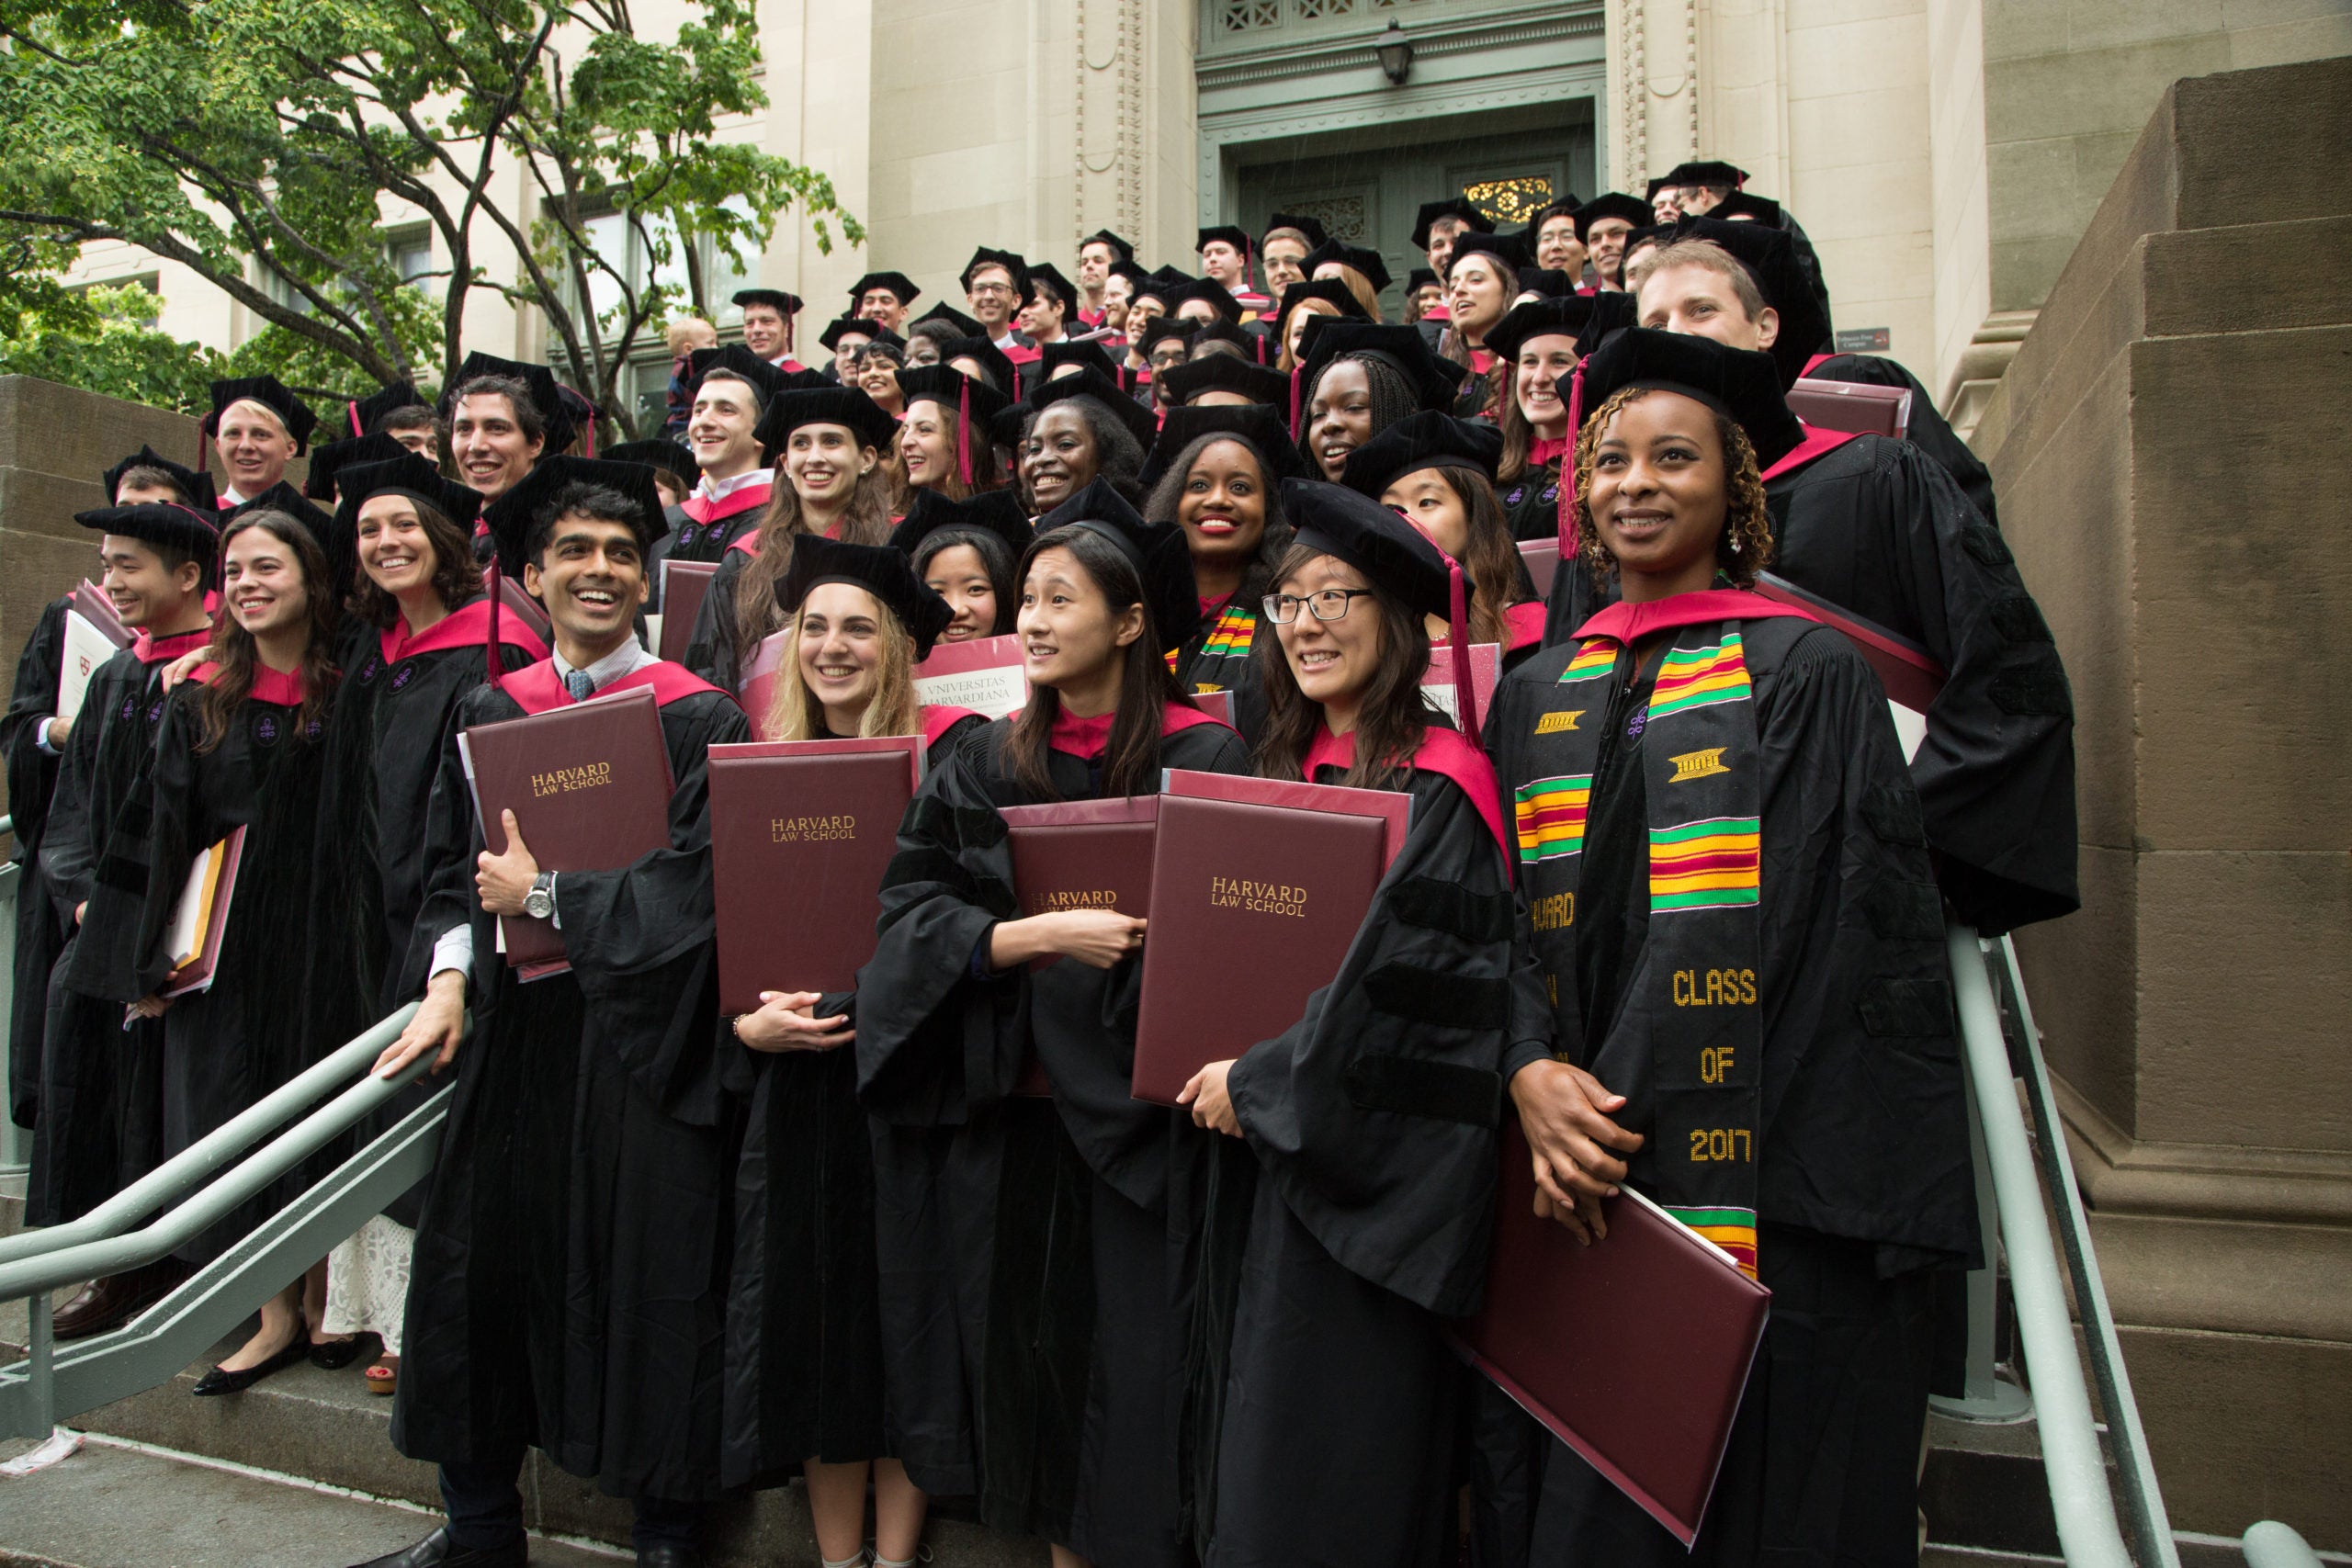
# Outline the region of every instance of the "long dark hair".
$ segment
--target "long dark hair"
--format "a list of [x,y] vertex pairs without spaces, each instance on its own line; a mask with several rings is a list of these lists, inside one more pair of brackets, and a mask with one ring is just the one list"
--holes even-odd
[[[220,540],[224,568],[227,546],[243,532],[259,527],[290,550],[300,570],[307,600],[308,637],[302,662],[305,694],[297,726],[306,733],[313,721],[322,720],[338,673],[330,660],[339,604],[324,553],[307,527],[282,511],[262,510],[242,515],[228,527]],[[231,716],[251,693],[259,661],[256,642],[228,610],[224,596],[222,610],[213,626],[207,659],[218,668],[210,680],[198,688],[194,698],[200,727],[195,750],[200,755],[214,750],[226,736]]]
[[[1381,660],[1358,708],[1353,761],[1342,783],[1356,788],[1396,788],[1404,783],[1430,723],[1430,714],[1420,686],[1429,666],[1429,645],[1421,615],[1375,586],[1369,604],[1376,605],[1381,635]],[[1255,751],[1259,776],[1286,780],[1303,779],[1306,755],[1324,728],[1324,709],[1300,691],[1285,654],[1276,649],[1261,660],[1268,710]],[[1322,554],[1308,545],[1294,544],[1275,568],[1274,583],[1287,582]]]
[[1473,642],[1491,642],[1509,647],[1509,632],[1504,612],[1521,599],[1520,585],[1525,570],[1507,517],[1493,489],[1480,472],[1448,464],[1438,470],[1465,509],[1465,543],[1460,563],[1475,591],[1470,606],[1467,629]]
[[1019,583],[1011,547],[1001,536],[983,528],[945,528],[925,535],[916,547],[911,560],[917,577],[923,577],[933,558],[950,548],[967,546],[975,550],[988,574],[994,594],[998,613],[990,635],[1001,636],[1012,631],[1017,615]]
[[[781,627],[786,617],[776,602],[775,589],[790,567],[793,539],[813,532],[803,516],[798,493],[779,464],[775,474],[769,504],[757,529],[758,553],[746,563],[736,581],[734,637],[739,664],[746,661],[762,640]],[[890,483],[878,452],[876,466],[858,477],[839,523],[837,537],[842,542],[877,546],[886,543],[891,526],[888,501]]]
[[1237,604],[1255,614],[1261,600],[1272,589],[1274,569],[1291,545],[1293,531],[1281,509],[1279,483],[1249,439],[1230,432],[1211,432],[1186,445],[1153,489],[1143,512],[1147,521],[1177,524],[1184,488],[1193,467],[1207,447],[1219,442],[1233,442],[1249,452],[1258,470],[1264,513],[1264,529],[1259,545],[1229,604]]
[[[1134,606],[1142,607],[1144,629],[1121,655],[1119,698],[1104,761],[1103,789],[1110,797],[1158,792],[1163,711],[1170,704],[1189,705],[1166,660],[1165,646],[1135,568],[1123,551],[1093,529],[1068,525],[1035,538],[1023,557],[1018,574],[1023,584],[1038,555],[1050,548],[1067,549],[1104,596],[1114,618]],[[1005,740],[1004,753],[1013,777],[1029,793],[1044,801],[1060,798],[1051,782],[1046,761],[1050,732],[1061,708],[1057,689],[1035,688]]]
[[[985,421],[975,418],[969,423],[968,462],[972,477],[967,484],[957,468],[952,467],[934,485],[927,486],[950,501],[964,502],[975,494],[1002,488],[1005,481]],[[903,512],[912,500],[915,486],[906,480],[899,440],[894,438],[884,466],[891,470],[894,510]],[[930,402],[945,422],[951,452],[965,446],[956,405],[933,396],[910,400],[905,412],[911,418],[915,406]]]
[[[417,519],[434,552],[435,565],[431,585],[445,611],[453,611],[483,592],[479,568],[473,563],[469,536],[437,508],[412,497]],[[379,628],[390,628],[401,617],[398,600],[368,576],[363,564],[355,561],[352,608],[356,616]]]

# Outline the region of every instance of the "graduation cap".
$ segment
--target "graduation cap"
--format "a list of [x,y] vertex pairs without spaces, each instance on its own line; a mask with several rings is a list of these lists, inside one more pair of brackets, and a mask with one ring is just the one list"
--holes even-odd
[[1635,324],[1634,296],[1621,291],[1607,291],[1588,295],[1572,294],[1530,301],[1513,307],[1486,335],[1487,345],[1502,362],[1513,361],[1527,340],[1544,335],[1561,335],[1576,338],[1578,355],[1589,355],[1609,333]]
[[1387,288],[1392,277],[1377,250],[1349,245],[1334,240],[1328,240],[1306,257],[1301,265],[1311,279],[1317,268],[1328,263],[1338,263],[1358,273],[1375,293]]
[[901,309],[910,305],[922,291],[905,274],[896,271],[880,271],[866,273],[849,288],[849,310],[854,313],[860,306],[865,294],[873,289],[887,289],[893,295]]
[[409,449],[390,434],[379,434],[345,438],[323,445],[312,454],[303,486],[303,493],[311,500],[331,502],[336,499],[338,476],[352,466],[383,462],[408,453]]
[[740,343],[694,350],[688,355],[685,379],[690,398],[699,392],[703,381],[715,371],[724,371],[751,384],[759,392],[763,404],[787,388],[787,374]]
[[403,380],[389,384],[364,399],[347,401],[345,412],[350,434],[356,436],[377,433],[382,421],[394,412],[408,407],[430,409],[430,405],[411,382]]
[[1115,261],[1109,268],[1107,276],[1124,277],[1130,284],[1130,298],[1153,291],[1153,274],[1130,259]]
[[1035,416],[1054,403],[1075,398],[1089,400],[1106,410],[1133,434],[1139,446],[1148,446],[1156,434],[1157,422],[1153,413],[1111,380],[1091,368],[1081,368],[1077,373],[1038,384],[1016,412]]
[[1515,280],[1517,270],[1528,259],[1520,246],[1517,236],[1497,234],[1490,232],[1465,232],[1457,237],[1447,263],[1446,275],[1449,282],[1453,272],[1473,254],[1490,255],[1505,276]]
[[966,529],[994,534],[1008,545],[1012,560],[1019,561],[1035,535],[1016,494],[1008,489],[983,492],[958,503],[927,486],[915,489],[904,515],[888,538],[888,545],[912,560],[924,538],[936,533]]
[[1210,243],[1224,242],[1246,257],[1254,250],[1255,242],[1246,231],[1236,225],[1227,224],[1198,229],[1195,248],[1196,252],[1204,251]]
[[548,454],[560,453],[570,445],[572,437],[571,419],[552,370],[547,366],[516,361],[472,350],[442,391],[439,411],[445,419],[450,415],[458,393],[466,384],[481,377],[505,377],[523,382],[529,390],[532,404],[547,427],[542,451]]
[[904,405],[910,412],[916,402],[929,400],[956,412],[959,479],[968,485],[971,481],[972,427],[976,422],[986,431],[1009,405],[1011,400],[987,385],[943,362],[937,365],[899,369],[893,373]]
[[1074,308],[1080,299],[1080,292],[1059,270],[1049,263],[1033,264],[1027,270],[1031,285],[1030,293],[1033,298],[1037,285],[1043,284],[1053,292],[1066,310]]
[[1581,201],[1574,193],[1570,193],[1547,204],[1533,214],[1524,236],[1532,248],[1533,241],[1546,223],[1555,217],[1566,216],[1572,219]]
[[1408,271],[1404,288],[1408,296],[1426,287],[1439,287],[1441,282],[1433,270],[1426,266],[1417,266]]
[[667,473],[690,488],[697,479],[698,466],[689,446],[663,436],[614,444],[600,456],[606,461],[636,464]]
[[832,424],[849,428],[860,446],[887,450],[896,434],[897,422],[860,389],[831,385],[786,392],[767,405],[754,434],[768,453],[782,453],[792,432],[808,425]]
[[1549,299],[1576,294],[1579,280],[1566,271],[1522,265],[1518,271],[1516,280],[1517,293],[1534,293]]
[[1789,232],[1757,222],[1723,222],[1706,215],[1686,218],[1659,235],[1661,245],[1698,240],[1717,245],[1741,264],[1754,280],[1765,301],[1779,316],[1779,333],[1770,353],[1781,368],[1783,387],[1794,384],[1811,357],[1831,340],[1831,324],[1804,273]]
[[1064,341],[1044,345],[1040,351],[1039,376],[1050,380],[1060,367],[1069,366],[1091,367],[1124,386],[1124,368],[1097,340]]
[[431,460],[402,450],[397,457],[348,466],[340,476],[341,497],[325,542],[333,581],[343,588],[356,585],[358,518],[362,503],[377,494],[396,493],[439,512],[469,534],[482,501],[478,491],[444,477]]
[[1436,355],[1417,326],[1317,317],[1308,323],[1302,341],[1301,386],[1307,389],[1331,362],[1341,357],[1361,357],[1379,361],[1400,374],[1423,408],[1451,412],[1468,367]]
[[1777,228],[1782,224],[1783,212],[1781,205],[1771,199],[1751,195],[1742,190],[1735,190],[1713,206],[1702,216],[1720,221],[1751,221]]
[[977,333],[969,336],[950,341],[940,345],[942,364],[950,364],[957,358],[972,359],[987,372],[987,384],[1008,398],[1017,396],[1021,384],[1018,367],[984,333]]
[[1166,314],[1174,315],[1182,304],[1194,300],[1204,300],[1210,304],[1217,316],[1228,321],[1238,323],[1242,315],[1242,309],[1230,291],[1213,278],[1201,277],[1160,295]]
[[1661,243],[1673,226],[1652,224],[1634,227],[1626,236],[1623,254],[1629,261],[1643,245]]
[[1460,419],[1432,410],[1413,413],[1381,431],[1348,457],[1341,481],[1351,490],[1376,500],[1391,486],[1409,474],[1434,468],[1459,468],[1474,471],[1492,483],[1502,455],[1503,438],[1500,430],[1491,423]]
[[1138,289],[1138,295],[1147,294],[1162,301],[1163,305],[1172,311],[1171,292],[1187,287],[1195,281],[1193,276],[1170,265],[1163,265],[1152,270]]
[[789,567],[775,586],[776,603],[787,615],[797,612],[809,592],[823,583],[841,582],[862,588],[888,608],[913,638],[917,661],[928,656],[937,638],[955,616],[945,599],[917,577],[908,554],[888,546],[859,545],[815,536],[795,540]]
[[1203,323],[1193,341],[1193,352],[1197,356],[1203,344],[1211,342],[1224,343],[1238,350],[1245,358],[1253,363],[1264,364],[1266,339],[1265,335],[1220,318]]
[[1647,180],[1645,187],[1645,201],[1654,205],[1661,190],[1674,184],[1672,180],[1666,176],[1656,176]]
[[846,335],[859,335],[876,343],[889,344],[903,349],[905,340],[878,321],[865,318],[844,316],[833,319],[820,335],[820,343],[829,350],[836,350],[841,338]]
[[1079,248],[1081,253],[1090,244],[1103,243],[1113,251],[1114,259],[1114,271],[1122,264],[1132,265],[1134,261],[1135,246],[1120,236],[1103,228],[1080,240]]
[[1291,383],[1288,375],[1223,353],[1197,356],[1159,373],[1157,378],[1167,403],[1179,406],[1209,392],[1226,392],[1239,395],[1253,404],[1272,406],[1285,401]]
[[1357,570],[1378,591],[1420,615],[1443,617],[1449,624],[1458,713],[1464,736],[1476,743],[1478,722],[1468,655],[1467,614],[1474,590],[1463,570],[1420,530],[1392,509],[1353,489],[1319,480],[1290,479],[1281,484],[1281,503],[1299,544],[1336,558]]
[[1743,186],[1749,175],[1746,171],[1721,160],[1696,160],[1678,164],[1664,176],[1663,184],[1678,186],[1726,186],[1736,190]]
[[76,513],[74,520],[95,532],[135,538],[159,550],[173,549],[192,557],[202,565],[202,584],[210,588],[218,580],[218,558],[222,524],[217,513],[209,516],[191,508],[166,502],[141,502],[125,506],[107,506]]
[[799,297],[784,290],[756,288],[738,291],[731,298],[731,302],[738,307],[765,306],[775,309],[788,319],[802,310],[804,302]]
[[143,444],[139,452],[103,472],[102,484],[110,505],[115,502],[124,475],[135,468],[152,468],[169,474],[186,495],[191,507],[207,512],[216,510],[217,495],[212,477],[164,457]]
[[1334,307],[1340,316],[1368,321],[1370,316],[1343,280],[1337,278],[1314,279],[1310,277],[1290,286],[1282,292],[1275,317],[1275,335],[1278,342],[1287,333],[1287,322],[1295,310],[1311,300],[1319,300]]
[[1295,231],[1306,240],[1310,250],[1320,247],[1329,242],[1330,237],[1324,224],[1313,216],[1277,212],[1269,216],[1266,232],[1268,236],[1285,229]]
[[266,510],[286,513],[303,525],[323,550],[332,548],[333,517],[311,502],[283,479],[258,495],[219,513],[223,533],[240,517]]
[[1577,209],[1574,215],[1576,231],[1579,241],[1588,243],[1591,225],[1596,221],[1606,219],[1621,220],[1637,228],[1651,224],[1656,217],[1650,202],[1639,200],[1624,194],[1611,191],[1599,196]]
[[586,455],[594,456],[595,406],[582,394],[568,385],[558,382],[558,395],[566,414],[571,423],[572,432],[581,438]]
[[1003,267],[1009,272],[1016,297],[1025,302],[1030,293],[1028,265],[1023,257],[1014,253],[982,246],[977,248],[958,277],[967,296],[971,290],[973,275],[982,267],[991,265]]
[[1462,219],[1470,230],[1481,232],[1492,232],[1494,222],[1465,197],[1458,195],[1442,200],[1422,204],[1419,209],[1410,241],[1415,249],[1425,251],[1429,248],[1430,228],[1438,221],[1448,217]]
[[981,325],[971,317],[953,308],[943,300],[911,322],[910,326],[934,321],[944,322],[955,328],[960,336],[968,337],[981,335]]
[[1804,427],[1786,404],[1780,371],[1770,355],[1729,347],[1711,338],[1635,327],[1613,333],[1581,365],[1573,417],[1579,429],[1609,397],[1626,387],[1657,388],[1688,395],[1727,415],[1746,432],[1760,468],[1768,468],[1804,440]]
[[309,436],[318,422],[315,413],[273,375],[256,377],[214,380],[209,384],[210,411],[200,423],[203,434],[217,435],[222,419],[231,406],[241,401],[253,401],[270,409],[293,440],[295,456],[304,453]]
[[1148,362],[1157,345],[1169,341],[1180,341],[1185,344],[1189,355],[1190,344],[1201,330],[1202,323],[1164,314],[1150,319],[1141,330],[1130,334],[1130,344]]
[[664,512],[650,468],[642,464],[585,457],[564,454],[542,459],[514,487],[489,503],[481,513],[493,545],[495,565],[503,574],[521,581],[528,539],[537,520],[568,486],[586,483],[615,491],[629,503],[619,520],[629,527],[641,549],[648,549],[665,531]]
[[1137,572],[1159,647],[1182,647],[1201,618],[1197,592],[1185,531],[1175,522],[1147,523],[1105,479],[1099,477],[1037,522],[1036,530],[1040,539],[1057,528],[1077,525],[1113,543]]
[[1165,415],[1138,479],[1147,492],[1159,483],[1188,446],[1204,436],[1220,435],[1241,441],[1254,452],[1270,484],[1286,478],[1306,477],[1309,471],[1279,413],[1262,403],[1238,405],[1204,405],[1170,408]]

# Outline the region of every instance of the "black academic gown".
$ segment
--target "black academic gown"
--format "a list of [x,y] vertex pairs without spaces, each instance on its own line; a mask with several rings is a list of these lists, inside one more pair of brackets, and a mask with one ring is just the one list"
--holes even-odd
[[[730,1040],[720,1045],[729,1091],[746,1100],[744,1139],[734,1179],[734,1260],[729,1293],[723,1478],[729,1485],[782,1486],[811,1458],[836,1463],[899,1456],[886,1415],[883,1294],[878,1274],[872,1134],[867,1114],[857,1102],[855,1052],[753,1052]],[[932,742],[926,772],[943,766],[964,739],[987,722],[967,714]],[[855,1018],[856,993],[828,993],[816,1014]],[[776,983],[789,985],[788,960],[780,958]]]
[[696,675],[729,693],[740,694],[741,665],[736,645],[738,584],[743,570],[755,558],[744,550],[727,549],[722,556],[697,612],[682,662]]
[[[418,1226],[391,1438],[402,1454],[435,1461],[498,1462],[526,1443],[610,1495],[694,1501],[718,1494],[729,1193],[737,1145],[734,1111],[719,1083],[707,803],[707,747],[750,738],[745,717],[725,694],[699,689],[664,703],[659,712],[675,785],[669,814],[671,845],[619,871],[560,873],[556,894],[571,971],[525,984],[496,952],[495,923],[474,898],[475,857],[484,849],[454,735],[443,752],[424,852],[430,870],[419,942],[469,919],[474,931],[473,1036],[461,1054],[439,1163]],[[515,697],[484,685],[459,700],[458,728],[521,716]]]
[[[60,765],[40,849],[40,876],[66,940],[48,979],[40,1075],[43,1112],[36,1127],[28,1190],[28,1223],[48,1226],[77,1217],[154,1168],[162,1159],[163,1022],[153,1019],[124,1023],[122,1008],[74,979],[75,954],[86,939],[95,948],[135,942],[135,931],[109,929],[119,919],[134,919],[149,882],[145,832],[115,831],[123,809],[141,786],[165,707],[159,674],[164,664],[204,643],[201,632],[152,645],[145,662],[135,649],[121,650],[94,672]],[[73,912],[87,900],[94,918],[76,930]],[[102,883],[114,892],[107,901],[93,898]]]
[[1909,389],[1913,395],[1905,438],[1931,457],[1949,473],[1987,524],[1999,527],[1990,471],[1948,423],[1923,385],[1900,363],[1881,355],[1830,355],[1805,371],[1806,378]]
[[[1018,916],[1001,807],[1035,800],[1000,759],[1010,719],[980,730],[925,782],[908,815],[884,892],[879,949],[860,979],[859,1096],[873,1115],[889,1398],[911,1477],[928,1491],[978,1491],[982,1519],[1007,1532],[1044,1536],[1102,1564],[1184,1564],[1190,1549],[1180,1540],[1175,1427],[1182,1392],[1186,1313],[1170,1200],[1207,1146],[1182,1113],[1133,1100],[1129,1092],[1138,963],[1101,971],[1067,959],[1039,970],[976,974],[973,956],[994,924]],[[1234,731],[1205,722],[1164,736],[1162,767],[1244,773],[1248,752]],[[1052,750],[1048,771],[1059,799],[1099,796],[1099,766]],[[1052,1100],[1011,1096],[1033,1049],[1056,1088]]]
[[[373,625],[355,623],[345,629],[337,665],[347,672],[328,723],[322,819],[334,828],[319,838],[320,925],[316,937],[323,973],[343,973],[371,1023],[420,996],[429,976],[433,945],[415,942],[426,891],[424,845],[433,788],[461,698],[484,682],[486,652],[481,637],[410,653]],[[442,1087],[430,1075],[410,1085],[357,1130],[363,1142],[391,1127]],[[427,632],[420,642],[444,643],[487,617],[487,600],[475,600]],[[381,1211],[397,1223],[413,1228],[430,1177]],[[516,670],[539,656],[535,637],[527,644],[502,641],[501,668]],[[528,636],[514,615],[501,618],[503,639]]]
[[0,757],[5,757],[15,848],[11,858],[19,868],[10,1014],[8,1115],[17,1126],[31,1130],[37,1122],[49,974],[65,941],[65,928],[43,884],[38,855],[58,771],[58,758],[41,750],[38,739],[43,724],[53,716],[62,663],[64,617],[71,600],[60,597],[43,607],[17,662],[8,708],[0,721]]
[[[163,1019],[162,1111],[164,1157],[184,1151],[355,1035],[368,1022],[366,1001],[340,984],[320,984],[311,941],[320,927],[315,875],[324,772],[323,719],[303,719],[299,693],[277,700],[249,695],[231,711],[223,735],[211,750],[200,750],[202,683],[191,679],[168,696],[143,780],[118,815],[111,839],[144,842],[145,881],[133,891],[101,874],[69,974],[70,984],[119,1007],[156,992],[171,969],[166,938],[176,904],[198,856],[241,827],[246,831],[233,895],[211,986],[173,999]],[[339,1162],[349,1140],[336,1139],[177,1252],[184,1261],[200,1264],[218,1257]]]
[[[1424,1568],[1453,1559],[1453,1477],[1461,1368],[1441,1337],[1442,1320],[1475,1310],[1483,1288],[1494,1195],[1505,1055],[1548,1033],[1548,1014],[1520,931],[1506,861],[1481,807],[1452,776],[1415,767],[1411,829],[1336,980],[1312,996],[1299,1022],[1237,1060],[1227,1083],[1252,1160],[1219,1159],[1204,1232],[1188,1435],[1197,1446],[1187,1465],[1210,1568]],[[1342,769],[1325,767],[1315,782],[1340,783]],[[1431,741],[1469,749],[1449,732]]]
[[[1584,1461],[1488,1387],[1477,1416],[1479,1560],[1483,1568],[1536,1568],[1555,1563],[1747,1565],[1908,1562],[1915,1548],[1916,1450],[1927,1395],[1928,1265],[1972,1262],[1978,1245],[1961,1077],[1925,830],[1875,677],[1841,634],[1804,619],[1767,618],[1740,625],[1753,697],[1760,790],[1759,1026],[1762,1051],[1756,1189],[1761,1282],[1776,1293],[1760,1355],[1695,1552],[1686,1551]],[[1562,685],[1574,646],[1549,649],[1503,682],[1487,728],[1506,813],[1521,789],[1562,776],[1569,729],[1603,729],[1579,856],[1522,859],[1518,872],[1535,954],[1555,993],[1557,1052],[1630,1100],[1612,1119],[1633,1132],[1656,1133],[1651,1047],[1623,1021],[1659,1003],[1631,989],[1649,932],[1647,823],[1641,750],[1650,678],[1634,686],[1622,654],[1614,678]],[[1629,1184],[1645,1190],[1670,1151],[1656,1138],[1630,1160]],[[1505,1062],[1513,1073],[1540,1054],[1521,1051]]]
[[1518,479],[1496,486],[1514,541],[1552,540],[1557,537],[1561,459],[1555,457],[1549,463],[1529,467]]
[[[1915,445],[1862,434],[1766,483],[1776,549],[1771,572],[1875,626],[1922,646],[1947,670],[1947,682],[1927,716],[1927,736],[1910,767],[1939,861],[1939,881],[1962,919],[1991,935],[2079,908],[2071,694],[2054,642],[1999,533],[1979,515],[1949,475]],[[1544,641],[1557,647],[1615,594],[1596,592],[1586,572],[1564,561],[1551,595]]]
[[1230,600],[1214,614],[1204,615],[1191,637],[1177,649],[1173,670],[1180,686],[1189,694],[1230,693],[1235,728],[1253,744],[1262,727],[1266,708],[1262,668],[1256,652],[1261,640],[1270,658],[1282,657],[1274,630],[1250,606],[1239,606]]
[[731,544],[756,529],[765,513],[767,502],[764,494],[757,503],[699,522],[682,508],[667,508],[664,514],[672,519],[671,530],[653,545],[649,556],[649,574],[653,589],[649,609],[660,612],[661,561],[671,559],[688,562],[718,562],[724,558]]

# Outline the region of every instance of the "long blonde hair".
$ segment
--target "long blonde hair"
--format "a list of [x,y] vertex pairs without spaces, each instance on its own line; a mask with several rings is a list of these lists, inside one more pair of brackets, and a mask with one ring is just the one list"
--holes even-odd
[[[860,589],[872,607],[880,635],[881,657],[875,670],[876,687],[859,725],[859,739],[914,735],[922,733],[921,708],[912,682],[913,637],[895,613],[870,592]],[[763,732],[777,740],[805,740],[829,738],[824,708],[803,680],[798,651],[798,615],[797,612],[785,622],[789,639]]]
[[[756,531],[757,555],[747,563],[737,581],[735,637],[739,666],[786,619],[775,602],[777,585],[790,569],[793,538],[816,532],[804,518],[797,491],[779,466],[768,507]],[[859,477],[839,522],[839,541],[876,546],[886,544],[890,532],[889,480],[878,453],[876,464]]]

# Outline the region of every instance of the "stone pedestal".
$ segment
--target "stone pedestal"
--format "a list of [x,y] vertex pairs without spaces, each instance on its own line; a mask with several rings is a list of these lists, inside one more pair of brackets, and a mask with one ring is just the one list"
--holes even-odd
[[100,481],[104,471],[144,444],[175,461],[193,465],[198,450],[199,428],[194,418],[22,376],[0,377],[0,654],[12,672],[43,604],[97,570],[96,536],[74,522],[74,513],[107,503]]
[[1976,422],[1973,441],[1993,468],[2007,536],[2066,657],[2077,711],[2083,911],[2018,933],[2018,945],[2068,1113],[2073,1151],[2175,1528],[2233,1535],[2262,1516],[2285,1519],[2322,1548],[2352,1548],[2352,863],[2343,652],[2352,637],[2352,189],[2301,177],[2352,144],[2352,59],[2184,79],[2167,91]]

